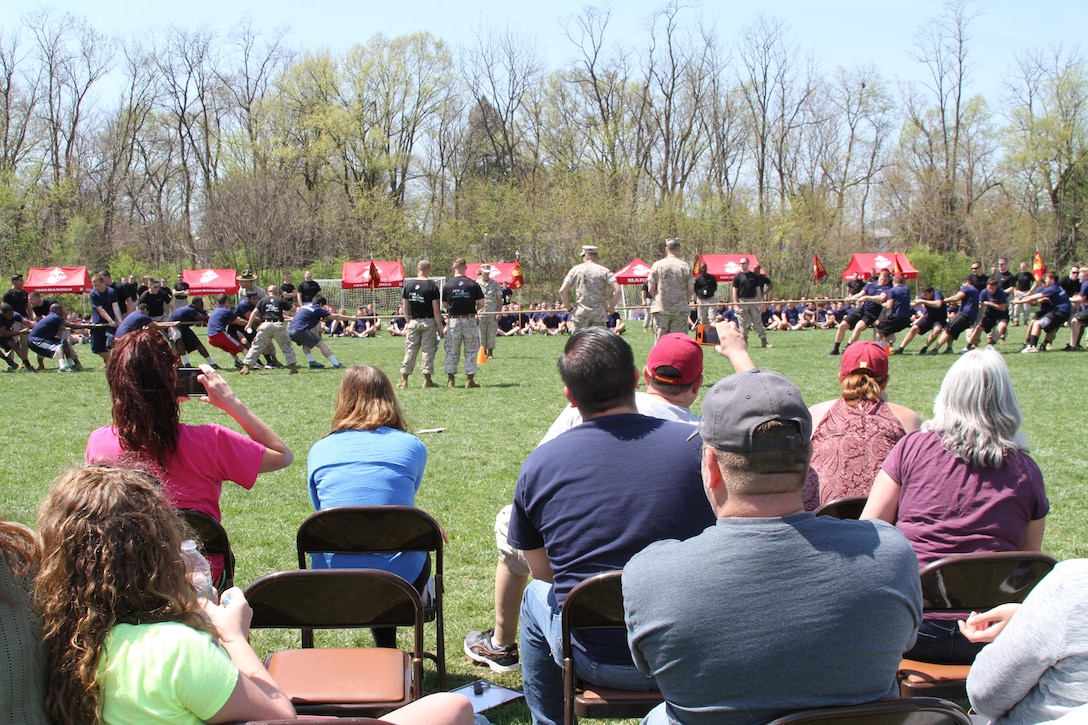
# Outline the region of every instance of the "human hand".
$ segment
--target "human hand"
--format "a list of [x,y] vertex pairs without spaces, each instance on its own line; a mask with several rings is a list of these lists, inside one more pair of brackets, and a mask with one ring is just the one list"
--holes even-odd
[[756,367],[750,357],[744,336],[737,324],[731,320],[719,322],[714,325],[719,337],[719,344],[714,348],[717,352],[728,359],[732,363],[735,372],[739,372]]
[[1015,603],[1001,605],[983,613],[972,612],[965,621],[961,620],[957,622],[961,634],[972,643],[981,644],[993,642],[1018,610],[1020,605]]
[[200,397],[200,401],[212,404],[218,408],[225,410],[230,406],[238,402],[236,397],[229,385],[219,372],[206,363],[199,366],[201,373],[197,378],[204,386],[207,394]]
[[231,587],[222,594],[221,601],[218,605],[202,598],[205,613],[212,624],[218,632],[220,641],[226,643],[248,640],[252,615],[252,610],[248,603],[242,590],[237,587]]

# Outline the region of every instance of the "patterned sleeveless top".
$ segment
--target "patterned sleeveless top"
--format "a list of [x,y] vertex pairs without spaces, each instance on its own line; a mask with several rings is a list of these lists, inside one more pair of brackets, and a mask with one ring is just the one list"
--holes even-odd
[[863,401],[854,409],[840,398],[833,404],[812,434],[813,451],[804,491],[804,505],[806,510],[813,510],[821,504],[845,496],[867,496],[882,463],[897,441],[906,434],[903,426],[884,400],[876,403]]

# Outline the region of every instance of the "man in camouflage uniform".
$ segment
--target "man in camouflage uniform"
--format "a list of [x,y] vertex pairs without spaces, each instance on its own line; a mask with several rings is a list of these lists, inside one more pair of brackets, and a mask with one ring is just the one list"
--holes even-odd
[[[598,247],[587,245],[582,247],[583,262],[571,268],[558,291],[566,311],[572,313],[573,331],[592,326],[606,327],[608,317],[615,309],[616,300],[620,293],[620,287],[611,271],[598,263]],[[575,303],[570,302],[570,289],[574,289]]]
[[395,386],[402,389],[407,387],[409,377],[414,369],[417,357],[421,349],[423,353],[421,367],[424,377],[423,388],[433,388],[438,386],[431,380],[434,369],[434,360],[438,345],[438,337],[445,335],[439,301],[440,292],[435,282],[429,278],[431,267],[429,260],[423,259],[417,265],[416,278],[405,280],[402,298],[405,302],[409,319],[405,329],[405,357],[400,369],[401,379]]
[[477,315],[484,303],[484,296],[479,284],[464,275],[467,265],[465,259],[457,258],[451,268],[455,275],[442,287],[442,296],[447,306],[448,316],[445,340],[445,371],[448,377],[447,387],[455,387],[459,352],[463,349],[465,370],[467,377],[466,388],[476,388],[480,386],[474,380],[477,367],[477,356],[480,346],[480,336]]
[[694,280],[689,264],[679,258],[680,243],[677,238],[666,239],[666,257],[657,261],[652,265],[648,283],[648,293],[654,297],[650,311],[652,315],[656,343],[663,335],[675,332],[686,333],[689,328],[690,300],[694,294]]
[[479,318],[479,329],[482,347],[484,347],[487,357],[494,357],[497,329],[497,313],[501,312],[502,300],[502,290],[498,282],[490,278],[491,266],[484,263],[480,268],[477,282],[484,294],[483,314]]

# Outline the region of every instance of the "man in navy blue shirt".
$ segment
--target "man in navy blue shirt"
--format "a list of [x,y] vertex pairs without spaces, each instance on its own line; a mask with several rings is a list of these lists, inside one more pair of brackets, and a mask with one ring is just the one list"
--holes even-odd
[[60,303],[55,303],[50,306],[50,312],[38,321],[30,331],[28,343],[29,349],[41,356],[55,359],[58,363],[59,372],[82,371],[83,367],[68,340],[61,337],[61,332],[64,328],[87,329],[92,326],[83,323],[67,321],[64,315],[64,309]]
[[885,319],[877,324],[876,329],[879,341],[889,346],[893,345],[896,333],[911,326],[912,311],[910,289],[906,284],[902,275],[895,275],[892,280],[893,284],[891,288],[882,293],[884,306],[888,308],[888,313]]
[[948,354],[952,354],[952,343],[965,331],[974,325],[977,319],[979,299],[979,289],[973,285],[972,276],[969,275],[963,279],[961,288],[958,292],[945,300],[946,304],[959,303],[959,311],[942,333],[935,347],[927,354],[934,355],[939,353],[942,346],[946,348],[944,352]]
[[891,273],[886,269],[882,269],[877,279],[866,284],[860,293],[848,296],[846,300],[850,302],[861,302],[838,326],[836,337],[833,347],[829,354],[834,356],[840,354],[840,346],[848,330],[852,330],[848,344],[855,342],[866,329],[875,325],[882,311],[882,305],[886,298],[886,292],[890,290],[892,286]]
[[18,370],[18,365],[13,358],[17,355],[23,362],[26,370],[30,372],[36,372],[28,358],[26,341],[30,330],[30,326],[25,317],[14,310],[15,309],[7,302],[0,304],[0,349],[15,354],[11,355],[2,355],[11,370]]
[[121,317],[117,294],[114,289],[107,284],[106,277],[102,272],[92,276],[92,284],[93,288],[89,296],[92,310],[91,322],[93,326],[90,331],[91,347],[92,352],[102,357],[104,363],[108,362],[113,343],[114,331],[118,325]]
[[[1023,302],[1027,304],[1042,302],[1039,315],[1030,323],[1025,345],[1020,352],[1025,353],[1035,353],[1051,344],[1057,332],[1071,317],[1072,307],[1068,294],[1059,283],[1057,273],[1049,270],[1044,277],[1044,286],[1035,293],[1024,298]],[[1042,347],[1038,344],[1040,335],[1045,332],[1046,336]]]
[[1006,292],[1000,285],[1000,280],[996,275],[988,279],[987,287],[980,293],[979,304],[982,315],[980,322],[972,331],[962,352],[976,347],[983,331],[989,335],[989,345],[1004,337],[1009,318],[1008,301],[1008,296]]
[[889,354],[901,354],[914,337],[920,334],[929,334],[918,355],[923,355],[927,353],[928,348],[939,336],[947,323],[947,309],[942,292],[927,284],[923,289],[920,297],[915,298],[914,304],[920,308],[921,314],[915,319],[903,341],[898,347],[891,350]]
[[312,353],[314,347],[318,348],[336,369],[345,367],[336,357],[313,329],[326,319],[350,323],[358,319],[335,313],[327,306],[327,300],[319,295],[313,301],[303,304],[290,321],[288,332],[291,341],[301,346],[311,369],[325,368],[323,364],[316,361]]
[[177,352],[185,366],[189,366],[188,352],[195,351],[201,355],[212,368],[219,368],[207,349],[199,339],[193,330],[194,326],[208,324],[209,317],[204,308],[203,298],[195,295],[188,304],[184,304],[178,307],[168,316],[168,322],[178,323],[170,330],[169,337],[175,344]]
[[[507,542],[513,548],[522,550],[534,579],[523,594],[521,610],[521,660],[525,693],[534,723],[557,723],[563,720],[563,681],[559,647],[561,605],[569,590],[593,574],[623,568],[629,558],[655,540],[691,538],[713,523],[713,514],[703,492],[699,466],[700,441],[693,440],[691,425],[639,415],[634,395],[639,376],[630,346],[614,333],[598,327],[586,327],[572,334],[558,363],[567,399],[579,409],[584,422],[534,450],[527,458],[517,480]],[[575,659],[579,675],[588,681],[633,689],[648,689],[653,682],[635,669],[625,637],[604,635],[582,638]]]

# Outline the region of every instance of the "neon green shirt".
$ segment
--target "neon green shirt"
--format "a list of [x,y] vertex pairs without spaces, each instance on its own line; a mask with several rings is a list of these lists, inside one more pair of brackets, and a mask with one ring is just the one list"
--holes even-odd
[[99,662],[101,717],[102,725],[130,725],[136,723],[160,723],[196,725],[215,715],[226,703],[234,689],[239,672],[229,657],[208,635],[181,623],[168,622],[143,625],[119,624],[112,628],[104,643],[105,656]]

